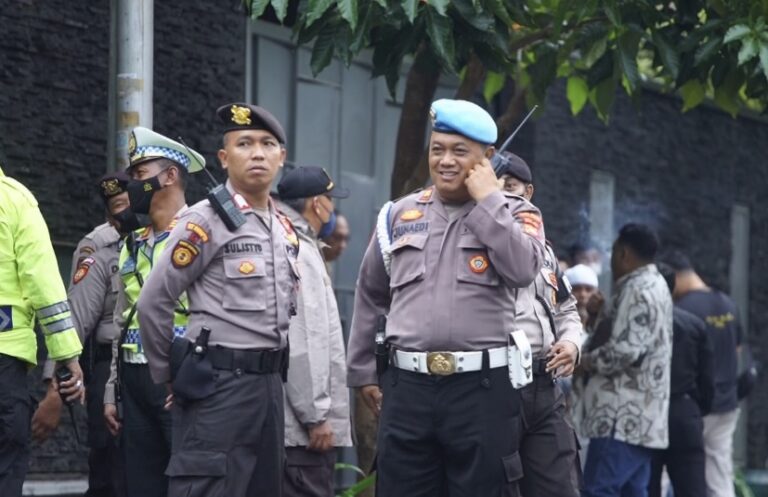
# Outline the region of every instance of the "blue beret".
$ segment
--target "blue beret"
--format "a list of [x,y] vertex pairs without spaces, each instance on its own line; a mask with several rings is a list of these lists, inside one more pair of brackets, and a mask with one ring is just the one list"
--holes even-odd
[[430,111],[433,123],[433,131],[461,134],[475,141],[485,144],[492,144],[496,142],[498,133],[495,121],[488,112],[479,106],[471,102],[463,100],[441,99],[432,103]]

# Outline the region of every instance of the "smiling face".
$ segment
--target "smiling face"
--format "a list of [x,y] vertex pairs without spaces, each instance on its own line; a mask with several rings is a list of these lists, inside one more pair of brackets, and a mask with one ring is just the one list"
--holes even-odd
[[466,186],[465,181],[471,169],[481,162],[484,157],[489,157],[493,152],[493,148],[474,141],[462,135],[437,132],[433,131],[430,138],[429,153],[429,166],[431,178],[439,194],[444,200],[452,202],[465,202],[471,198]]
[[269,131],[248,129],[244,130],[230,131],[225,135],[224,148],[218,151],[218,156],[223,168],[227,170],[229,178],[236,190],[245,193],[254,194],[268,191],[275,176],[285,160],[286,152],[275,137]]

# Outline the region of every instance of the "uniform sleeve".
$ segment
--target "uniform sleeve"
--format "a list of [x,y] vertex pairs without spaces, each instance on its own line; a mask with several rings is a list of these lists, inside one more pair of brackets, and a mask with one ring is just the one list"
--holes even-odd
[[47,226],[36,204],[22,205],[17,208],[19,222],[14,236],[14,251],[17,256],[16,263],[23,299],[30,303],[35,311],[37,320],[44,336],[49,358],[55,361],[67,360],[78,356],[83,350],[73,323],[69,304],[66,299],[66,294],[63,283],[59,275],[58,265],[48,232]]
[[540,213],[537,208],[522,199],[506,197],[500,192],[494,192],[477,204],[467,216],[465,224],[488,249],[488,254],[496,270],[510,288],[524,288],[531,284],[541,268],[545,257],[544,234]]
[[554,319],[559,335],[558,341],[569,341],[576,345],[580,357],[583,338],[583,327],[578,313],[575,296],[570,295],[567,300],[557,305],[554,315]]
[[652,342],[652,315],[650,305],[646,297],[643,293],[627,287],[619,297],[620,299],[616,316],[611,329],[611,335],[605,343],[586,353],[582,358],[582,363],[589,370],[607,376],[622,372],[646,355],[649,346]]
[[298,256],[299,269],[302,275],[302,279],[298,294],[297,314],[291,318],[289,331],[290,345],[290,366],[288,370],[288,380],[285,385],[286,399],[293,409],[298,420],[306,427],[325,421],[331,406],[330,388],[329,331],[330,322],[325,303],[325,285],[322,278],[325,271],[325,267],[311,267],[313,260],[322,265],[322,258],[313,259],[307,251],[316,249],[305,242]]
[[715,366],[714,347],[713,342],[704,322],[697,321],[698,334],[697,339],[698,351],[697,364],[698,368],[697,375],[697,388],[699,396],[698,402],[703,415],[708,414],[711,410],[712,403],[715,393],[715,380],[714,376]]
[[348,347],[347,370],[348,375],[347,382],[349,387],[358,387],[377,384],[377,380],[374,351],[375,345],[376,324],[378,316],[387,314],[389,310],[390,296],[389,277],[386,272],[378,241],[374,234],[364,255],[356,286],[353,316]]
[[81,261],[74,274],[68,290],[68,297],[72,312],[73,321],[83,343],[97,328],[103,314],[105,297],[111,284],[111,275],[110,268],[106,267],[105,255],[99,251]]
[[[148,360],[151,374],[155,383],[160,384],[170,382],[171,377],[169,360],[171,344],[174,337],[174,308],[179,297],[204,271],[218,251],[218,246],[207,220],[197,213],[188,211],[180,216],[176,225],[169,235],[166,246],[153,268],[140,293],[137,309],[142,345]],[[188,225],[194,226],[195,230],[188,229]]]

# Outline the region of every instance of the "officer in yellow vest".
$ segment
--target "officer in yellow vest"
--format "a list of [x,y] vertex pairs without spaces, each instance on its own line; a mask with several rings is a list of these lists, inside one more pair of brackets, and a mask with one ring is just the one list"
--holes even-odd
[[[171,440],[171,415],[164,407],[167,393],[164,386],[156,384],[152,381],[140,337],[138,315],[136,304],[140,293],[152,270],[165,248],[169,234],[175,223],[175,218],[187,209],[184,192],[189,173],[201,170],[206,162],[201,155],[179,143],[146,128],[136,127],[129,137],[130,166],[127,171],[132,178],[127,187],[131,208],[137,214],[148,214],[151,222],[149,226],[130,235],[121,251],[118,262],[120,282],[114,320],[120,335],[113,343],[112,372],[105,390],[104,413],[108,428],[114,435],[122,429],[122,444],[125,469],[127,497],[166,497],[169,484],[164,473],[170,456]],[[186,295],[182,295],[174,302],[173,333],[182,336],[186,330],[188,307]]]
[[29,461],[30,420],[33,407],[27,387],[27,370],[36,364],[37,347],[34,329],[36,321],[43,333],[49,358],[66,366],[73,378],[57,386],[68,400],[83,402],[85,397],[81,369],[77,360],[83,348],[73,324],[63,283],[58,273],[57,261],[49,236],[47,226],[39,210],[36,199],[22,184],[5,176],[0,167],[0,496],[20,496]]

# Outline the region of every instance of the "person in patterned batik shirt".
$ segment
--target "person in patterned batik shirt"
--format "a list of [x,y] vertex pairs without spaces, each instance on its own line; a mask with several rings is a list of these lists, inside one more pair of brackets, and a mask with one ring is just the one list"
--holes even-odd
[[585,345],[581,365],[590,376],[584,392],[585,416],[581,426],[590,443],[584,470],[584,497],[618,496],[627,497],[646,497],[653,450],[668,447],[668,414],[670,391],[670,367],[672,347],[672,300],[667,285],[653,262],[658,248],[657,238],[650,228],[641,224],[629,224],[622,227],[613,247],[611,262],[614,280],[613,297],[601,310],[589,340]]

